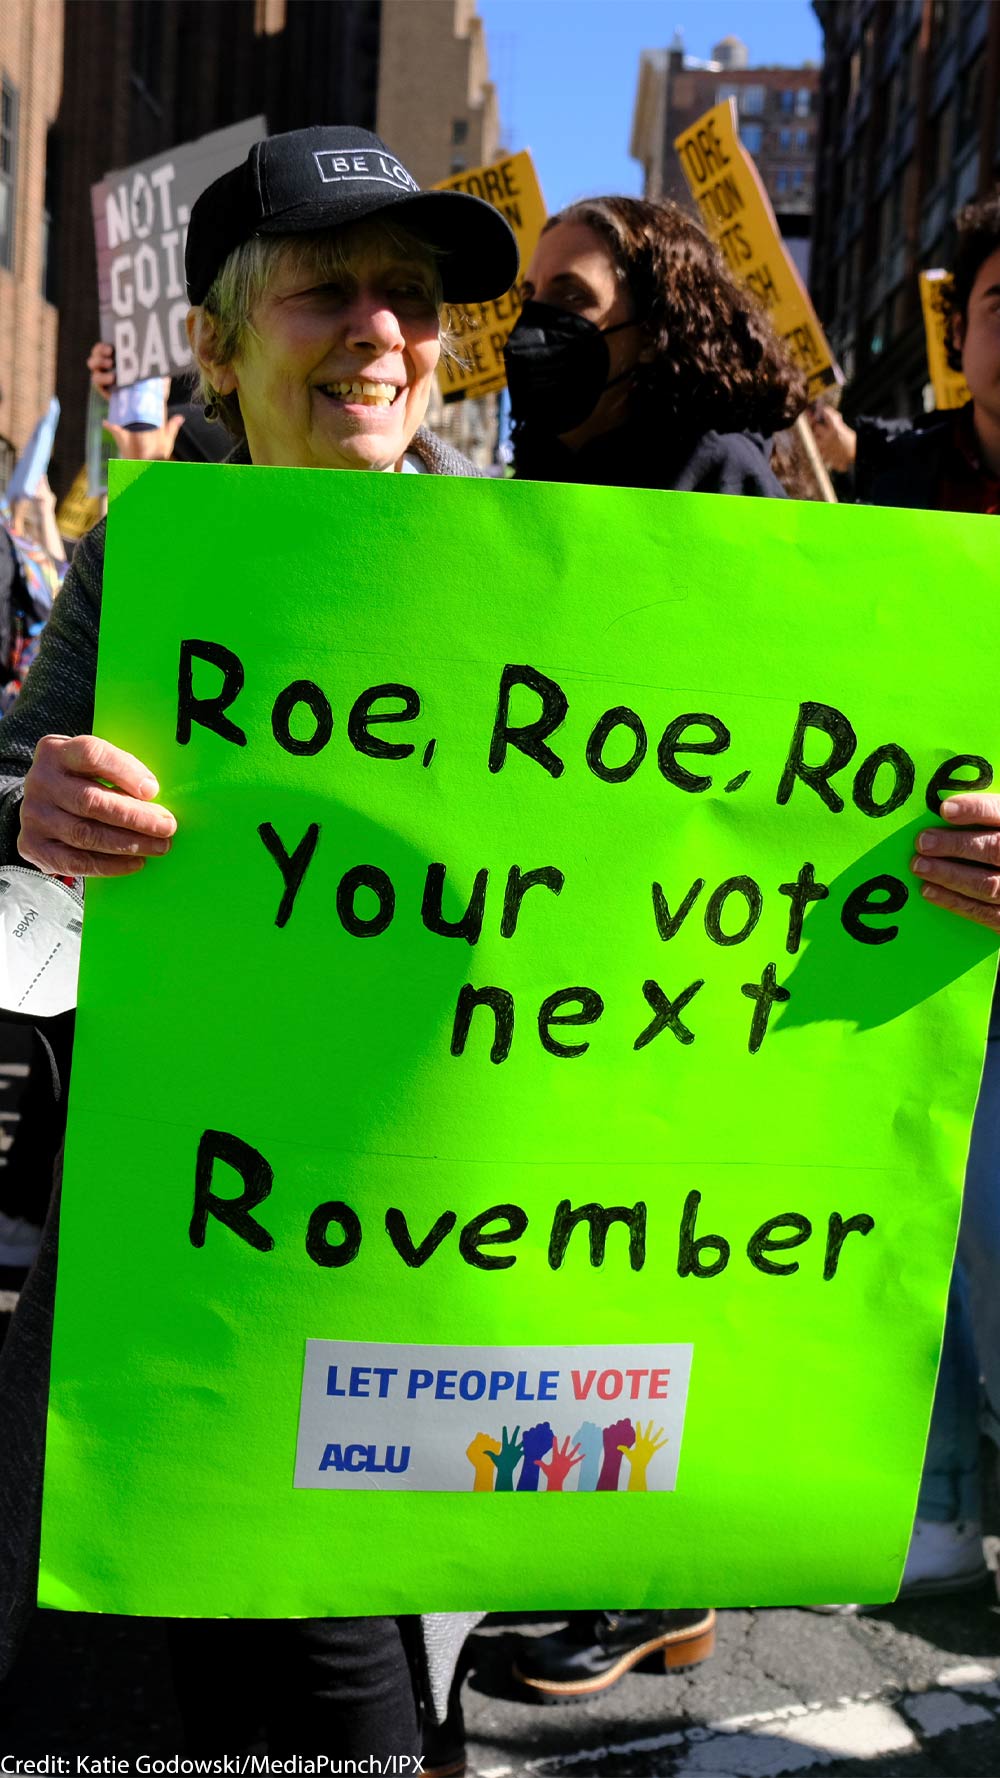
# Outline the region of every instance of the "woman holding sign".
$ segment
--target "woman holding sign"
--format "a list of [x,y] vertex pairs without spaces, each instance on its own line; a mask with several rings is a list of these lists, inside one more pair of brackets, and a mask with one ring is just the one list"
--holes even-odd
[[505,349],[517,475],[527,479],[782,497],[783,489],[771,471],[764,439],[791,424],[806,405],[804,380],[787,359],[760,308],[730,274],[704,231],[675,204],[606,195],[572,205],[547,222],[524,280],[524,308]]
[[[422,427],[441,349],[443,303],[485,301],[506,293],[517,275],[517,249],[509,226],[493,207],[461,192],[423,192],[385,144],[361,128],[312,128],[257,142],[244,164],[210,185],[193,207],[187,240],[188,330],[210,412],[223,418],[237,445],[232,460],[244,464],[425,474],[476,474],[472,466]],[[158,783],[144,763],[88,730],[92,727],[105,534],[102,524],[82,542],[22,700],[3,725],[0,764],[0,857],[64,877],[124,877],[169,851],[176,822],[157,802]],[[231,1699],[240,1684],[265,1718],[270,1752],[406,1759],[419,1766],[418,1714],[404,1640],[412,1638],[404,1620],[382,1618],[178,1624],[174,1631],[175,1666],[192,1752],[232,1752],[240,1739]],[[34,1593],[55,1234],[53,1219],[6,1345],[0,1377],[0,1416],[20,1429],[12,1474],[0,1473],[0,1572],[15,1591],[0,1607],[0,1622],[19,1629]],[[457,1647],[471,1620],[426,1620],[427,1640],[415,1653],[439,1699],[446,1690]],[[332,1557],[330,1606],[336,1605],[336,1566]]]

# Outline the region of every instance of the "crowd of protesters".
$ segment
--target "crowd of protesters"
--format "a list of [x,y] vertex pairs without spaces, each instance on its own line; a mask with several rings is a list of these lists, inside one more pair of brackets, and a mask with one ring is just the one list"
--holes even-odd
[[[481,473],[423,425],[442,345],[443,306],[500,297],[516,279],[516,245],[500,213],[460,192],[424,193],[354,176],[350,191],[331,180],[318,200],[305,172],[317,147],[360,155],[389,152],[367,132],[329,128],[272,138],[201,195],[190,217],[186,265],[197,392],[177,390],[160,426],[113,435],[119,455],[465,476]],[[505,351],[513,430],[513,474],[525,479],[783,498],[809,492],[788,431],[807,408],[804,383],[768,323],[697,224],[674,204],[599,195],[550,218],[522,279],[523,310]],[[176,821],[157,799],[145,766],[91,730],[104,549],[104,522],[79,543],[70,572],[44,480],[32,500],[0,514],[0,862],[71,879],[128,874],[169,851]],[[478,1614],[258,1622],[176,1622],[169,1631],[174,1682],[191,1752],[230,1752],[243,1734],[234,1700],[247,1669],[281,1675],[257,1700],[272,1753],[413,1754],[422,1734],[428,1774],[462,1771],[461,1647]],[[994,1012],[972,1142],[962,1231],[917,1517],[901,1590],[911,1596],[978,1586],[985,1575],[980,1509],[980,1426],[1000,1446],[1000,1298],[994,1284],[1000,1252],[1000,1013]],[[834,406],[810,412],[818,447],[849,497],[864,503],[988,514],[1000,511],[1000,195],[961,213],[950,295],[949,350],[972,395],[966,408],[911,420],[845,422]],[[48,1345],[56,1265],[59,1131],[70,1045],[40,1031],[31,1087],[45,1100],[22,1105],[22,1125],[0,1178],[0,1264],[28,1275],[0,1363],[0,1416],[18,1432],[0,1458],[0,1675],[14,1661],[36,1570]],[[522,1640],[513,1671],[526,1696],[571,1700],[599,1692],[652,1653],[673,1669],[712,1655],[713,1608],[626,1611],[606,1609],[573,1612],[564,1628]],[[920,834],[913,866],[926,896],[948,914],[1000,926],[1000,796],[960,797],[951,827]],[[109,394],[116,375],[111,347],[97,344],[88,363],[96,390]]]

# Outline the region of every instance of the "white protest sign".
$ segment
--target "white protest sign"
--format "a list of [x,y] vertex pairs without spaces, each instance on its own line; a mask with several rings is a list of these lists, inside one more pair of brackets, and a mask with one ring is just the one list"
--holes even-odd
[[127,169],[109,174],[90,189],[96,238],[101,338],[114,345],[118,387],[188,368],[191,361],[184,321],[189,307],[183,270],[187,224],[195,200],[210,183],[245,160],[252,144],[266,135],[266,119],[258,116],[160,154]]

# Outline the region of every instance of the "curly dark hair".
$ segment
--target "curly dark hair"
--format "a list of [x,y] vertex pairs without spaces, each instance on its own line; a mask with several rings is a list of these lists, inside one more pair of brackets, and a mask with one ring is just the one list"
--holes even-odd
[[955,340],[955,321],[965,324],[972,288],[984,261],[1000,249],[1000,190],[985,199],[965,206],[956,216],[957,242],[950,280],[942,283],[941,298],[946,324],[945,336],[947,361],[952,370],[962,371],[961,350]]
[[731,276],[720,253],[699,225],[676,204],[621,196],[602,196],[573,203],[547,221],[544,233],[561,223],[583,224],[595,231],[608,246],[619,275],[631,293],[637,318],[655,349],[655,359],[640,367],[638,419],[654,424],[671,422],[687,433],[752,430],[768,435],[791,424],[807,404],[805,379],[791,361],[754,296]]

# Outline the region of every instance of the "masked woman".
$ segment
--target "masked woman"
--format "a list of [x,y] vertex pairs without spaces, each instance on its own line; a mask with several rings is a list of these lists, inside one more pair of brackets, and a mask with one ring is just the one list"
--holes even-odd
[[[779,497],[785,492],[771,470],[766,440],[792,423],[805,405],[805,386],[751,295],[730,276],[719,253],[698,225],[674,204],[611,196],[576,203],[547,221],[523,283],[524,307],[505,351],[517,477],[538,480]],[[715,1614],[709,1607],[652,1611],[574,1611],[565,1628],[522,1640],[515,1656],[514,1676],[538,1698],[573,1700],[605,1690],[640,1662],[655,1656],[668,1670],[697,1664],[713,1651]]]
[[[498,298],[517,278],[517,251],[509,226],[491,206],[460,193],[423,193],[383,142],[360,128],[315,128],[256,143],[246,163],[212,184],[192,208],[186,251],[189,335],[211,412],[223,416],[236,441],[234,460],[259,465],[436,474],[475,474],[471,465],[422,427],[441,348],[441,305]],[[173,1634],[175,1676],[192,1752],[223,1753],[240,1745],[235,1690],[240,1681],[265,1719],[270,1752],[382,1758],[419,1754],[417,1711],[406,1642],[436,1695],[446,1694],[454,1653],[472,1619],[441,1619],[412,1622],[375,1618],[178,1624]],[[176,821],[159,803],[152,773],[113,740],[91,735],[105,533],[103,523],[81,543],[23,694],[3,724],[0,742],[0,858],[58,876],[121,877],[144,867],[165,869]],[[50,1216],[42,1251],[7,1338],[0,1375],[0,1411],[6,1446],[0,1479],[0,1677],[27,1611],[37,1569],[48,1338],[55,1265],[54,1216]]]
[[752,296],[731,277],[718,251],[698,225],[674,204],[611,196],[581,201],[547,222],[523,284],[524,308],[505,350],[517,476],[528,479],[782,497],[783,490],[769,467],[766,439],[790,424],[805,407],[805,387]]

